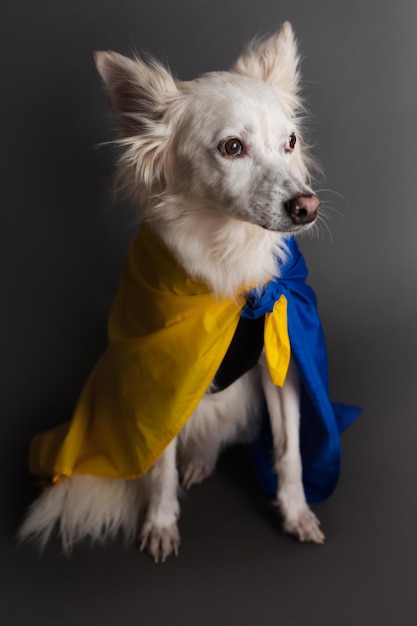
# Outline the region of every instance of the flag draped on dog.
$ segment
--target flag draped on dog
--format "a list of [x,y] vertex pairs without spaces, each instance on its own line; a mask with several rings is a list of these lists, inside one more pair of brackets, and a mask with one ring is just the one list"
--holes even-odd
[[[240,317],[253,318],[265,317],[264,343],[269,371],[274,384],[283,385],[292,351],[300,370],[306,396],[302,405],[301,442],[306,493],[313,501],[327,496],[336,484],[340,458],[339,433],[357,414],[353,409],[335,410],[328,399],[326,354],[313,291],[304,283],[307,273],[305,263],[293,238],[288,238],[289,257],[282,269],[282,277],[270,280],[263,289],[253,290],[247,304],[247,287],[235,298],[217,299],[205,285],[190,279],[167,248],[147,226],[143,226],[138,237],[134,240],[111,312],[108,326],[109,344],[87,382],[76,407],[72,421],[35,437],[30,448],[30,469],[35,475],[52,478],[55,482],[75,474],[86,474],[110,478],[132,479],[144,475],[190,417],[218,371],[235,333]],[[264,432],[261,440],[251,448],[251,456],[264,487],[269,491],[277,487],[268,458],[267,444]]]

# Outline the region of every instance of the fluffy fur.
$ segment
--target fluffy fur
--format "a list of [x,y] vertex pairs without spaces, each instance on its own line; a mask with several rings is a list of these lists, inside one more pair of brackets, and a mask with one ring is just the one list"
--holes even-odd
[[[232,297],[242,285],[262,284],[267,277],[277,274],[286,254],[285,235],[304,231],[314,222],[320,204],[308,184],[307,156],[303,152],[298,117],[300,111],[298,53],[291,26],[286,22],[278,32],[266,40],[252,43],[237,60],[230,72],[209,73],[189,82],[176,81],[166,69],[154,61],[126,58],[113,52],[95,53],[96,65],[107,89],[112,110],[121,132],[118,141],[121,151],[117,174],[118,186],[128,193],[141,212],[141,221],[147,221],[174,253],[190,276],[209,285],[214,294]],[[298,376],[293,362],[282,390],[272,385],[263,360],[228,388],[216,394],[207,393],[184,428],[143,478],[131,481],[102,479],[90,476],[75,476],[46,489],[32,506],[19,534],[22,539],[34,536],[42,548],[57,524],[66,552],[77,540],[87,537],[100,541],[123,530],[127,538],[134,538],[141,508],[145,511],[139,538],[141,549],[147,548],[157,562],[178,551],[179,474],[185,487],[198,483],[213,471],[221,448],[232,442],[246,440],[256,435],[262,394],[269,408],[275,448],[275,467],[280,479],[277,497],[285,529],[303,541],[323,542],[319,523],[304,499],[298,437],[299,421]]]

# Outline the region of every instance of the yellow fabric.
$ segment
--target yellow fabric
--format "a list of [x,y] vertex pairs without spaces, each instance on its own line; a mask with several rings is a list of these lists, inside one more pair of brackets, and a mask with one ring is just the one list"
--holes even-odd
[[[235,332],[244,302],[244,289],[236,302],[231,299],[216,299],[205,285],[191,280],[177,263],[169,251],[147,226],[142,226],[139,236],[133,242],[110,315],[108,327],[109,345],[89,377],[78,402],[71,422],[36,436],[31,443],[29,465],[32,473],[41,477],[50,476],[56,481],[76,473],[113,478],[135,478],[145,473],[186,423],[217,372]],[[290,352],[287,328],[285,296],[281,296],[272,313],[266,315],[265,330],[266,351],[271,377],[275,384],[283,385],[288,367]]]
[[283,386],[287,372],[291,354],[290,345],[287,328],[287,301],[285,296],[281,296],[275,303],[274,308],[272,313],[267,313],[265,317],[264,344],[267,363],[270,376],[273,383],[278,386]]

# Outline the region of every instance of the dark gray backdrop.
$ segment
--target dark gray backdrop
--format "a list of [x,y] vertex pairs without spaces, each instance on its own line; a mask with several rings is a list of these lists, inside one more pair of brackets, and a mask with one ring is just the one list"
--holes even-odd
[[[416,532],[416,341],[416,210],[416,42],[417,5],[414,1],[246,0],[125,0],[17,1],[4,3],[2,26],[2,224],[2,415],[1,462],[2,624],[13,625],[158,624],[325,626],[416,624],[415,592]],[[106,549],[80,547],[68,562],[53,545],[41,560],[28,547],[16,550],[12,536],[23,510],[37,491],[26,472],[26,445],[34,433],[68,418],[82,383],[105,343],[106,317],[134,225],[125,204],[114,204],[110,193],[111,151],[94,146],[113,137],[106,100],[92,61],[92,50],[112,48],[128,54],[135,47],[166,58],[175,72],[185,80],[207,70],[226,69],[249,38],[272,30],[286,18],[292,21],[301,44],[306,93],[312,114],[311,135],[326,175],[321,195],[329,206],[331,236],[303,242],[328,341],[333,398],[361,404],[365,413],[343,438],[343,475],[333,498],[316,507],[328,539],[324,547],[302,546],[281,533],[269,503],[259,494],[238,453],[224,460],[213,479],[193,491],[183,504],[182,527],[183,544],[180,557],[158,568],[145,556],[117,545]]]

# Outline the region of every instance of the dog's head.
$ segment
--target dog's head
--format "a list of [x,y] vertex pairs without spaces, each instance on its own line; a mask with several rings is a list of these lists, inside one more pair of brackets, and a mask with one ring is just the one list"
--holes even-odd
[[[148,209],[147,219],[152,219],[150,198],[174,198],[186,211],[197,210],[224,215],[282,233],[303,231],[316,219],[320,203],[307,183],[307,168],[297,118],[301,106],[298,95],[299,81],[297,48],[290,23],[285,23],[277,33],[264,41],[252,43],[237,60],[230,72],[208,73],[193,81],[177,82],[165,68],[153,61],[132,60],[113,52],[97,52],[95,57],[98,70],[107,88],[112,109],[121,131],[119,142],[123,147],[118,178],[122,185]],[[159,220],[164,215],[156,210],[159,203],[153,202]]]

